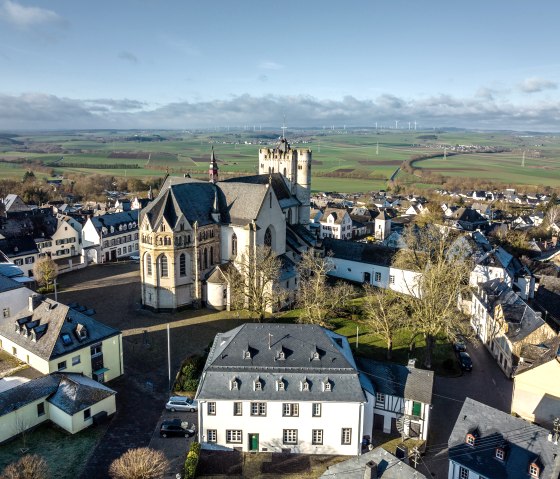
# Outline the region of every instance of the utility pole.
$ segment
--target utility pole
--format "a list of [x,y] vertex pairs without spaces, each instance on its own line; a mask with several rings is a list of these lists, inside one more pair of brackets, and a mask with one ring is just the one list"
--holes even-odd
[[171,390],[171,367],[170,346],[170,325],[171,324],[167,323],[167,343],[168,363],[168,386],[170,392]]

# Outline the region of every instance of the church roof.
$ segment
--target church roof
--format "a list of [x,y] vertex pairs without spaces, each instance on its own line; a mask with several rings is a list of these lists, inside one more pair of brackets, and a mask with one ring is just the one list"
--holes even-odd
[[270,183],[282,208],[299,205],[301,204],[290,192],[283,175],[279,173],[273,173],[269,174],[265,174],[231,178],[223,181],[221,184],[228,183],[233,183],[256,184],[265,185]]

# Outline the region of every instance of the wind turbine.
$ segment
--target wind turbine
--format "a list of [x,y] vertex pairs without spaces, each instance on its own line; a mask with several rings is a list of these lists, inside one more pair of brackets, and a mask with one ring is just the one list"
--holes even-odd
[[525,167],[525,151],[523,151],[523,154],[521,166],[524,167]]
[[446,160],[447,158],[447,154],[446,152],[447,148],[444,148],[444,153],[443,160]]
[[417,123],[418,122],[414,121],[414,129],[416,132],[417,128]]
[[395,120],[395,129],[398,129],[398,121],[400,120]]
[[379,143],[377,140],[376,151],[376,155],[379,155]]

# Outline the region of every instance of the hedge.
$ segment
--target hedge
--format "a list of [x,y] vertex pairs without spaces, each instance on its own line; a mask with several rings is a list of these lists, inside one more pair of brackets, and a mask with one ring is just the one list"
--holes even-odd
[[196,471],[199,459],[201,447],[200,443],[193,441],[191,445],[184,464],[184,479],[194,479],[196,476]]

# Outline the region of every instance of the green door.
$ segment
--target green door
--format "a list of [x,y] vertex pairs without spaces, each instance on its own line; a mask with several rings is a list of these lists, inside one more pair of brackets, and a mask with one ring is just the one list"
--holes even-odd
[[259,434],[253,433],[254,434],[249,434],[249,441],[250,445],[249,450],[252,451],[258,451],[259,449]]

